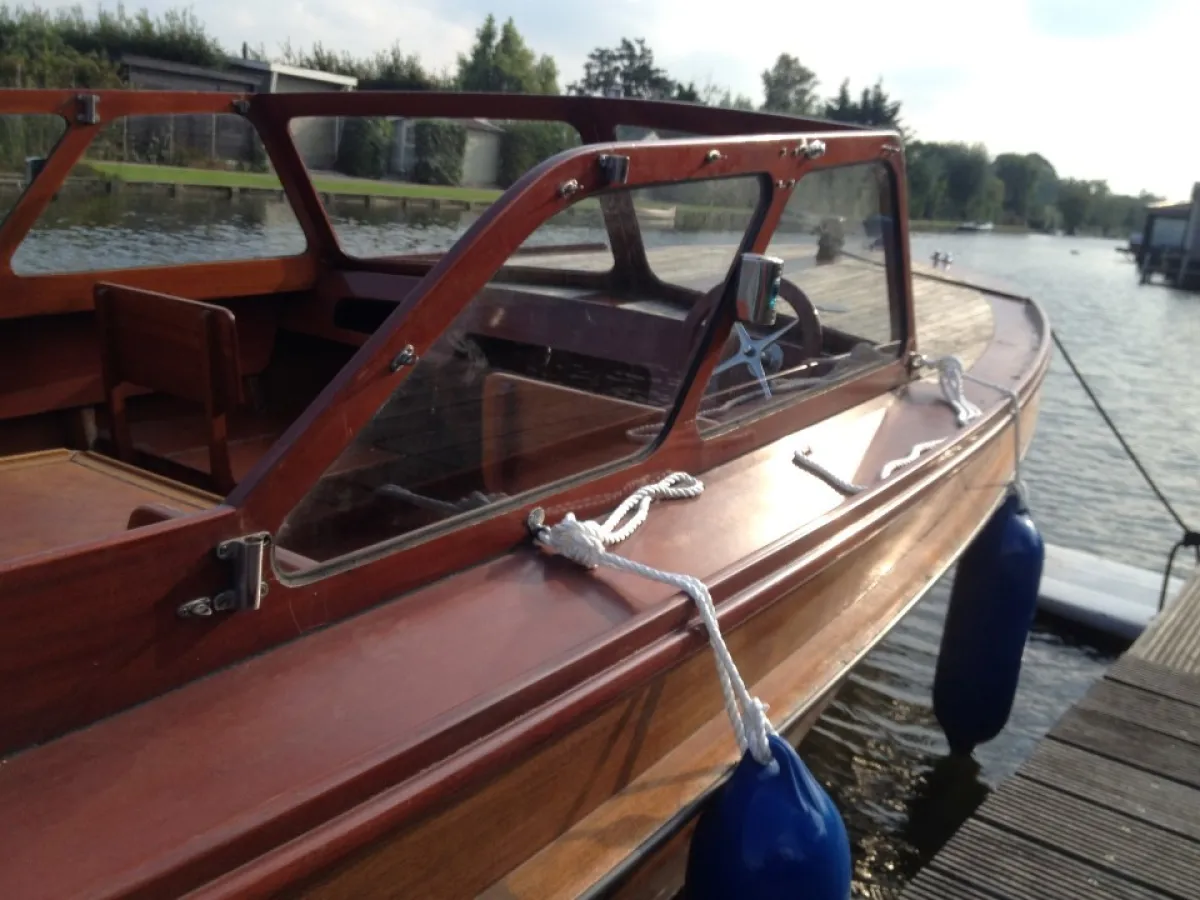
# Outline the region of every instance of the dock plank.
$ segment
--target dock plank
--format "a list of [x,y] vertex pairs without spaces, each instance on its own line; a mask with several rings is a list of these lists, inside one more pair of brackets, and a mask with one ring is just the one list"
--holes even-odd
[[[1004,900],[1153,900],[1171,896],[1148,886],[1134,883],[1116,873],[1058,853],[1038,842],[973,818],[930,864],[932,868]],[[957,900],[971,896],[963,893],[951,895]],[[906,890],[903,900],[912,900]]]
[[1126,654],[1112,667],[1107,676],[1110,680],[1136,687],[1188,704],[1194,707],[1200,707],[1200,676],[1179,672],[1148,661],[1142,658]]
[[1195,745],[1156,732],[1152,732],[1114,716],[1092,710],[1074,709],[1065,715],[1052,732],[1054,738],[1088,751],[1093,755],[1111,759],[1170,779],[1189,786],[1200,788],[1200,756]]
[[1129,655],[1167,668],[1178,674],[1200,676],[1200,578],[1193,576],[1178,599],[1153,621],[1144,634],[1129,651]]
[[1108,871],[1140,885],[1185,900],[1194,900],[1196,888],[1195,873],[1200,871],[1200,845],[1193,841],[1131,817],[1102,808],[1059,791],[1021,778],[1012,778],[977,811],[979,821],[1022,835],[1027,839],[1098,869]]
[[1072,795],[1101,807],[1125,814],[1200,842],[1200,818],[1195,813],[1200,807],[1200,789],[1188,787],[1163,777],[1096,755],[1056,740],[1048,740],[1041,743],[1016,777],[1025,779]]
[[914,881],[904,896],[909,900],[997,900],[998,895],[974,885],[960,881],[938,869],[927,868]]
[[1187,704],[1151,691],[1105,679],[1097,684],[1077,705],[1077,709],[1101,712],[1153,731],[1200,746],[1200,707]]
[[992,795],[903,892],[901,900],[1051,900],[1086,897],[1107,900],[1191,899],[1200,896],[1200,573],[1188,581],[1175,604],[1155,620],[1138,641],[1078,703],[1064,715],[1021,768]]

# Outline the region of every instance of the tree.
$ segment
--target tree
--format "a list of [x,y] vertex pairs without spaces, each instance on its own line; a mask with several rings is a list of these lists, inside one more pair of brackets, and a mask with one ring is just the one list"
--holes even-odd
[[991,161],[984,144],[945,144],[943,148],[943,163],[946,168],[946,194],[953,217],[962,220],[985,220],[990,217],[986,209],[990,178],[995,178],[991,173]]
[[1094,197],[1095,183],[1073,179],[1066,179],[1061,182],[1059,187],[1058,208],[1062,216],[1063,228],[1068,235],[1074,235],[1087,220],[1092,211]]
[[1014,221],[1024,222],[1028,220],[1035,204],[1035,193],[1041,171],[1030,156],[1012,153],[998,155],[993,164],[994,173],[1002,182],[1004,186],[1003,211]]
[[476,41],[469,55],[459,55],[456,83],[460,90],[475,91],[544,94],[558,93],[557,66],[551,57],[544,55],[539,58],[527,45],[510,17],[498,32],[495,17],[489,14],[476,33]]
[[904,132],[901,120],[902,101],[893,101],[883,87],[882,80],[878,80],[871,88],[864,88],[858,100],[853,100],[850,92],[848,78],[841,83],[837,96],[824,104],[823,117],[837,121],[879,128],[891,128]]
[[[114,10],[99,9],[95,19],[90,19],[79,6],[59,11],[54,18],[55,28],[63,43],[82,54],[102,55],[114,61],[128,53],[188,64],[213,67],[224,65],[226,53],[217,39],[208,34],[206,27],[190,9],[170,9],[154,19],[145,8],[133,15],[127,13],[123,3],[118,3]],[[18,14],[37,15],[41,12],[35,8]]]
[[593,95],[645,99],[672,99],[676,97],[680,86],[655,64],[653,52],[641,38],[631,40],[623,38],[616,48],[597,48],[589,54],[585,63],[583,79],[568,86],[569,93],[580,95]]
[[938,220],[945,217],[946,193],[946,179],[943,158],[939,145],[915,142],[908,146],[906,164],[909,192],[910,217],[919,220]]
[[310,50],[298,51],[289,42],[285,42],[278,57],[280,61],[290,65],[354,77],[358,79],[359,90],[433,90],[442,86],[439,79],[424,69],[418,57],[412,54],[405,54],[398,43],[368,58],[356,58],[345,52],[339,54],[326,48],[318,41]]
[[849,79],[844,79],[841,84],[837,95],[832,99],[825,102],[822,112],[824,117],[835,121],[848,122],[857,122],[857,118],[860,114],[851,96],[849,88]]
[[753,111],[756,107],[754,102],[750,97],[740,94],[735,95],[728,87],[718,85],[709,80],[699,91],[699,102],[705,105],[717,108],[746,110]]
[[716,106],[721,108],[742,110],[747,111],[753,111],[755,108],[753,100],[748,96],[741,94],[733,95],[731,91],[727,89],[718,97],[708,103],[708,105]]
[[815,73],[802,65],[796,57],[783,53],[777,59],[771,69],[765,70],[762,74],[764,93],[763,110],[800,116],[812,114],[818,103],[816,92],[818,81]]

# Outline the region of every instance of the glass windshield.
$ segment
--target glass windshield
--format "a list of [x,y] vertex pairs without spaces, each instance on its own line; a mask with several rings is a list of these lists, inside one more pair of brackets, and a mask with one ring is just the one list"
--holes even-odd
[[762,198],[757,175],[732,179],[610,191],[582,200],[542,226],[540,232],[588,227],[601,239],[607,217],[632,215],[649,247],[649,266],[624,244],[591,256],[586,252],[516,254],[468,304],[286,520],[276,539],[279,546],[316,564],[411,534],[511,498],[637,456],[657,439],[696,359],[708,321]]
[[882,163],[874,162],[813,171],[798,182],[766,252],[785,261],[776,325],[764,329],[737,323],[708,385],[701,407],[702,434],[797,400],[897,358],[901,349],[903,319],[900,293],[891,289],[899,245],[890,172]]
[[[449,249],[507,188],[540,162],[581,143],[578,132],[566,123],[550,121],[511,121],[483,118],[424,118],[397,116],[297,117],[290,122],[289,132],[318,191],[338,241],[349,255],[364,258],[439,254]],[[565,244],[586,242],[584,237],[570,234],[570,222],[561,222],[552,239]],[[541,248],[552,238],[541,228],[525,243]]]

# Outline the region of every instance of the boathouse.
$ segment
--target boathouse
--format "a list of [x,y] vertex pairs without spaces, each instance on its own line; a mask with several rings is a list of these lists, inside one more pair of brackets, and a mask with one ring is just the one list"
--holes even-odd
[[1140,245],[1136,251],[1136,261],[1144,284],[1156,274],[1162,275],[1165,282],[1176,287],[1200,291],[1200,181],[1193,186],[1190,202],[1157,204],[1148,207]]
[[[229,58],[223,68],[201,67],[134,55],[124,55],[121,60],[123,74],[128,87],[139,90],[224,91],[235,93],[282,93],[355,90],[358,82],[354,77],[282,64],[237,57]],[[252,136],[248,124],[238,116],[176,116],[170,117],[170,142],[187,155],[188,150],[217,159],[240,161]],[[310,118],[293,121],[292,134],[305,161],[312,169],[332,169],[336,160],[341,131],[341,120],[332,118]],[[139,117],[142,121],[134,124],[133,143],[149,143],[161,123],[154,121],[161,117]]]

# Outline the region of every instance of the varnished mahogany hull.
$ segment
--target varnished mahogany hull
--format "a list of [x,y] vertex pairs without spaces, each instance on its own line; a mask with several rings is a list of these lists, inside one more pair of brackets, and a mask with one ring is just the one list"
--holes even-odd
[[[440,805],[414,821],[381,830],[395,797],[383,795],[196,891],[196,897],[393,897],[458,898],[482,894],[490,900],[601,896],[632,898],[659,895],[682,870],[678,855],[687,851],[681,837],[736,757],[710,654],[702,649],[678,665],[631,690],[593,716],[549,737],[528,753],[487,777],[459,783]],[[803,735],[819,703],[828,698],[852,665],[886,633],[954,561],[1003,497],[1015,461],[1012,431],[1000,426],[963,454],[951,472],[921,485],[920,496],[822,571],[728,633],[727,642],[751,688],[770,705],[773,721],[795,739]],[[1032,435],[1039,394],[1035,389],[1024,406],[1022,436],[1026,446]]]

